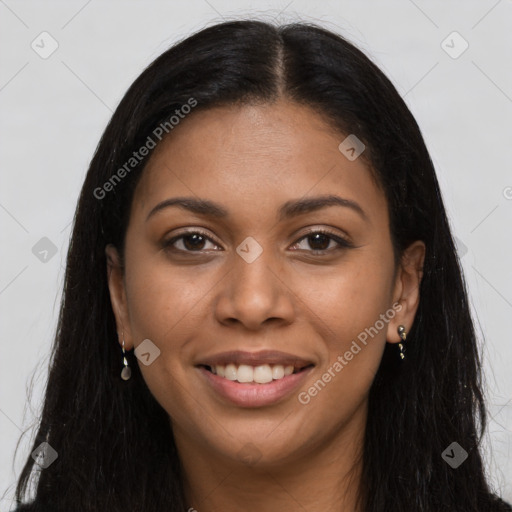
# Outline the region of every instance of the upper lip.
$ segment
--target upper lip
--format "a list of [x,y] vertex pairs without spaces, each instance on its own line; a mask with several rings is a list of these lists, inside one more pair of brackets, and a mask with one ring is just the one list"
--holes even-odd
[[227,351],[206,357],[198,362],[197,365],[209,366],[224,365],[231,363],[236,365],[245,364],[255,366],[266,364],[273,365],[294,366],[295,369],[299,369],[315,364],[311,361],[292,354],[274,350],[263,350],[256,352],[238,351]]

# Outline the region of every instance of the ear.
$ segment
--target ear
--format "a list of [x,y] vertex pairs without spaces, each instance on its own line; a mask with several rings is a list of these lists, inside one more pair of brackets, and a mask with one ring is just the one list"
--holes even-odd
[[119,253],[113,244],[108,244],[105,249],[107,264],[107,277],[110,297],[116,322],[117,331],[119,339],[119,343],[121,346],[124,336],[125,346],[125,350],[131,350],[133,347],[128,310],[126,295],[124,276],[124,270]]
[[391,343],[397,343],[401,341],[398,331],[398,326],[403,324],[406,332],[410,331],[413,323],[420,299],[420,286],[423,275],[423,267],[426,248],[424,242],[417,240],[406,248],[402,256],[395,280],[393,295],[393,304],[398,302],[401,306],[400,310],[397,308],[395,317],[389,321],[387,331],[387,341]]

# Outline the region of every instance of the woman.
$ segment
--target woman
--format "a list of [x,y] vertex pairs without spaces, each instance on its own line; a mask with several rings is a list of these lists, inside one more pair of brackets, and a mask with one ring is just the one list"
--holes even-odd
[[[215,510],[402,511],[501,511],[512,509],[492,493],[485,478],[479,446],[485,423],[478,352],[466,291],[433,165],[416,122],[390,81],[364,54],[342,38],[314,25],[300,24],[278,27],[255,20],[222,23],[193,35],[161,55],[135,81],[117,108],[92,160],[78,204],[68,257],[64,294],[43,412],[32,455],[28,458],[17,486],[18,511],[211,511]],[[22,505],[32,472],[39,472],[33,504]]]

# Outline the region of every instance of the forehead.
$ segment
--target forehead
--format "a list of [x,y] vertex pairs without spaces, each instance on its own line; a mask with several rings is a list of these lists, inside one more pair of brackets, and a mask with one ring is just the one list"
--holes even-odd
[[272,104],[220,107],[194,112],[182,121],[154,150],[136,190],[134,201],[134,212],[146,213],[157,203],[173,196],[196,196],[229,205],[240,215],[252,208],[251,213],[256,214],[267,205],[309,195],[338,193],[365,202],[374,209],[386,208],[383,192],[378,188],[366,163],[361,157],[351,162],[337,148],[346,136],[333,129],[318,112],[293,102],[280,101]]

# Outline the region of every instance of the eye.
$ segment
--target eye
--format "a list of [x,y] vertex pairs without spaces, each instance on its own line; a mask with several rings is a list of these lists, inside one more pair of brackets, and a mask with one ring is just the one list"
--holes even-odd
[[[313,249],[310,250],[306,248],[305,250],[310,252],[315,255],[324,255],[340,249],[353,247],[352,243],[347,240],[328,231],[319,229],[308,232],[308,234],[297,241],[292,247],[296,247],[304,241]],[[334,247],[331,247],[331,242],[334,242]]]
[[[204,246],[209,242],[214,245],[210,237],[200,230],[186,232],[172,238],[170,240],[164,241],[163,245],[165,249],[172,249],[183,252],[201,252],[202,250],[206,250]],[[181,247],[175,246],[176,242],[178,242]]]
[[[301,238],[292,246],[292,250],[296,250],[299,245],[304,241],[308,242],[312,249],[302,249],[310,252],[315,255],[324,255],[340,249],[353,247],[353,245],[347,240],[326,230],[315,229],[311,231]],[[200,253],[204,250],[209,250],[204,246],[210,243],[215,247],[219,247],[204,231],[197,230],[182,233],[168,240],[163,242],[164,249],[173,250],[180,252],[196,252]],[[330,247],[332,242],[334,242],[334,247]],[[221,249],[212,249],[215,250],[223,250]]]

